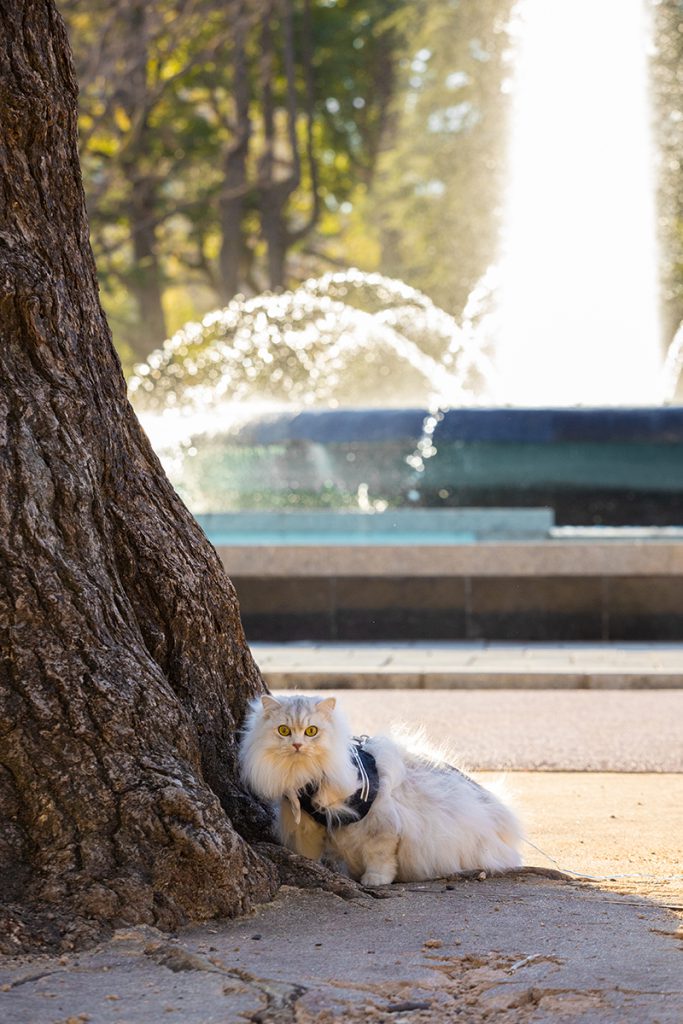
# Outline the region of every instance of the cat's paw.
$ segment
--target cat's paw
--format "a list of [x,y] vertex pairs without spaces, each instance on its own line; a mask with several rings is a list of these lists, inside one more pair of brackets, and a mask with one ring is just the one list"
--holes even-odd
[[361,884],[372,887],[387,885],[392,883],[394,878],[394,871],[370,869],[365,872],[361,878]]

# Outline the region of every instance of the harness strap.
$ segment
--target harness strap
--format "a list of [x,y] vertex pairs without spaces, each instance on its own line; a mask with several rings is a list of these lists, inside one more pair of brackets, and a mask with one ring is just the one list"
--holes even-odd
[[350,750],[350,755],[356,769],[359,787],[345,802],[345,808],[355,813],[348,821],[340,820],[338,812],[329,812],[315,806],[313,800],[319,787],[313,782],[297,792],[301,808],[317,822],[329,829],[344,824],[352,824],[364,818],[370,810],[379,790],[379,775],[374,756],[363,747],[366,737],[354,738]]

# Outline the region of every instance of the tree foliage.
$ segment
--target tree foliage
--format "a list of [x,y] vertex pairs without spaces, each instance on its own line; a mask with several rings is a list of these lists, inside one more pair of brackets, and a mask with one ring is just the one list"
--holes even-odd
[[683,199],[681,155],[683,151],[683,3],[679,0],[655,0],[653,5],[655,46],[652,62],[653,93],[655,102],[654,135],[659,154],[658,165],[658,210],[660,253],[660,279],[662,306],[663,334],[666,342],[671,339],[683,320]]
[[477,5],[451,0],[253,0],[157,0],[149,5],[138,0],[65,0],[81,84],[81,149],[95,247],[105,298],[117,338],[137,357],[144,356],[183,321],[244,292],[248,295],[291,285],[332,265],[381,268],[422,288],[450,310],[459,311],[471,286],[494,256],[504,134],[501,86],[504,70],[506,0],[489,0]]
[[369,181],[388,107],[400,34],[391,18],[404,0],[190,0],[86,0],[65,0],[81,85],[81,149],[95,248],[106,300],[116,333],[135,357],[146,356],[181,320],[226,301],[239,291],[249,294],[282,287],[306,276],[325,258],[325,238],[338,232],[338,212],[355,188]]
[[[508,23],[513,0],[200,0],[62,0],[74,46],[81,89],[81,154],[103,297],[125,363],[143,357],[186,320],[199,317],[240,292],[249,295],[290,286],[333,267],[357,266],[402,278],[458,316],[473,285],[497,256],[507,148]],[[683,238],[680,179],[683,11],[680,0],[653,0],[656,45],[652,64],[657,110],[662,299],[665,337],[671,336],[683,316]]]
[[425,2],[414,5],[415,30],[410,51],[403,57],[400,85],[392,107],[391,128],[384,140],[370,215],[380,238],[383,270],[426,292],[440,307],[459,315],[475,282],[496,259],[506,151],[506,102],[503,90],[508,69],[506,62],[508,39],[506,28],[511,5],[510,0],[481,0],[477,4],[446,0],[436,3]]

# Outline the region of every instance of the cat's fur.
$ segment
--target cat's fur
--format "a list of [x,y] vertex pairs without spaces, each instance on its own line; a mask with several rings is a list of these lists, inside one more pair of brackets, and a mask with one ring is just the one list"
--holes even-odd
[[[326,857],[343,865],[352,877],[370,886],[400,881],[419,881],[474,869],[494,872],[520,866],[521,829],[515,815],[497,796],[460,771],[397,742],[387,735],[367,739],[364,747],[375,757],[380,779],[379,791],[367,816],[356,821],[344,802],[359,786],[349,753],[352,735],[345,718],[333,698],[297,696],[277,698],[265,696],[252,702],[242,738],[240,756],[243,779],[256,794],[274,804],[282,842],[295,851],[316,860]],[[297,793],[310,782],[318,786],[313,803],[328,812],[327,829],[300,808]],[[277,731],[280,724],[289,727],[292,734],[282,737]],[[308,738],[304,732],[310,725],[318,728],[317,735]]]

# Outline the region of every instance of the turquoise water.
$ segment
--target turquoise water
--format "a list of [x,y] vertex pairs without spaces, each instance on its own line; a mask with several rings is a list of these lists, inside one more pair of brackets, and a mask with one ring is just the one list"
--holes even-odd
[[198,514],[197,520],[213,544],[219,546],[407,546],[436,546],[469,545],[488,539],[543,539],[554,525],[552,511],[546,508],[508,509],[485,508],[437,509],[413,508],[388,510],[381,513],[310,511],[292,512],[262,511]]
[[432,533],[411,531],[367,534],[340,531],[298,532],[257,532],[207,532],[208,538],[214,546],[397,546],[441,546],[457,544],[474,544],[478,539],[474,532],[445,533]]

